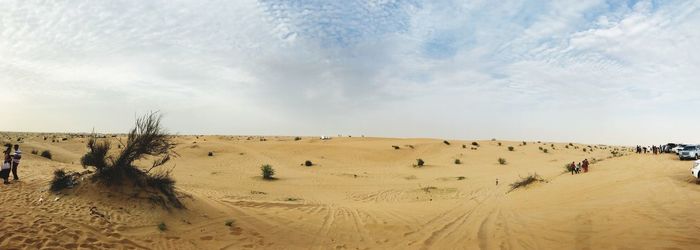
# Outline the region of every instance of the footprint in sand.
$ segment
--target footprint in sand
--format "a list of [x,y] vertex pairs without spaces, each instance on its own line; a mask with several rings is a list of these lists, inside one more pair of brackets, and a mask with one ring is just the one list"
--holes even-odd
[[201,239],[199,240],[211,240],[214,238],[211,236],[204,236],[199,238]]

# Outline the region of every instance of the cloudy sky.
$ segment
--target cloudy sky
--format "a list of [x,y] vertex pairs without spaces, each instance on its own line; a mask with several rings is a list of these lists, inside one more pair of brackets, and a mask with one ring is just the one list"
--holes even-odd
[[573,0],[569,1],[507,0],[424,1],[416,0],[270,0],[202,1],[196,0],[68,1],[0,0],[0,113],[0,131],[81,131],[124,132],[132,125],[135,116],[154,110],[162,111],[167,129],[181,134],[352,135],[470,139],[500,139],[629,144],[677,141],[700,143],[700,1]]

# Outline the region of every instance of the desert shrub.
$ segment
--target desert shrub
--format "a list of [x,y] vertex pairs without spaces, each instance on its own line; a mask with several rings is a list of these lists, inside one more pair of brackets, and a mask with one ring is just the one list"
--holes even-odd
[[498,163],[501,165],[506,165],[507,163],[506,159],[504,158],[498,158]]
[[157,227],[159,230],[160,231],[166,231],[167,229],[167,225],[163,222],[162,222],[158,224]]
[[545,180],[540,177],[537,173],[533,174],[528,175],[530,176],[525,177],[521,177],[521,179],[515,182],[510,185],[511,189],[509,192],[510,192],[518,188],[526,187],[527,186],[536,182],[544,182]]
[[[165,165],[176,153],[172,151],[175,146],[170,135],[163,130],[160,124],[161,116],[154,112],[136,119],[135,127],[127,135],[126,143],[120,142],[123,147],[115,157],[109,156],[110,145],[108,140],[98,141],[96,135],[92,135],[87,144],[89,151],[80,160],[84,168],[93,167],[96,171],[92,178],[108,186],[119,185],[133,185],[139,188],[148,188],[156,190],[166,198],[152,194],[151,201],[158,202],[167,207],[166,200],[177,209],[184,207],[177,197],[174,186],[175,182],[170,176],[171,170],[165,172],[159,168]],[[135,166],[134,163],[147,157],[154,159],[150,167],[143,170]]]
[[459,180],[464,180],[467,178],[463,176],[460,176],[456,178]]
[[306,160],[304,164],[305,166],[310,167],[308,166],[313,166],[313,164],[310,160]]
[[573,143],[569,143],[568,145],[570,146],[574,146]]
[[399,150],[401,148],[399,146],[393,145],[392,146],[395,150]]
[[302,139],[301,137],[296,137],[295,136],[294,141],[298,141]]
[[509,146],[508,149],[510,151],[514,151],[514,147],[513,146]]
[[208,156],[210,157],[214,156],[214,153],[212,152],[208,152]]
[[583,148],[583,152],[587,152],[587,149],[585,148]]
[[73,186],[73,179],[71,175],[67,175],[65,171],[62,169],[58,169],[54,171],[54,176],[51,182],[50,189],[51,191],[56,192],[60,191],[64,189],[69,188]]
[[479,145],[479,143],[477,142],[472,142],[471,145],[474,146],[478,147]]
[[52,154],[49,150],[45,150],[41,152],[40,156],[41,156],[48,159],[52,159]]
[[269,180],[274,179],[275,170],[273,169],[271,165],[267,164],[261,166],[261,174],[263,178],[264,179]]
[[502,146],[502,143],[500,142],[498,142],[498,146]]
[[413,149],[416,148],[412,145],[406,145],[410,148]]
[[569,145],[567,145],[564,147],[568,149],[569,147]]
[[425,163],[424,160],[419,158],[420,159],[415,160],[417,161],[417,166],[420,167],[424,166]]
[[491,141],[496,141],[496,138],[492,138]]
[[234,220],[232,219],[227,220],[225,222],[225,226],[231,227],[232,225],[233,227]]
[[465,149],[466,149],[466,145],[462,144],[462,148]]
[[445,140],[442,142],[447,145],[451,145],[449,141]]
[[548,149],[544,149],[542,150],[544,153],[548,153]]
[[527,145],[527,142],[523,141],[522,144],[523,145]]
[[543,146],[542,148],[540,145],[539,150],[543,150]]
[[459,159],[455,159],[454,164],[458,164],[457,165],[461,164],[461,160]]
[[38,155],[39,152],[37,151],[39,150],[33,149],[31,150],[31,154],[36,155]]

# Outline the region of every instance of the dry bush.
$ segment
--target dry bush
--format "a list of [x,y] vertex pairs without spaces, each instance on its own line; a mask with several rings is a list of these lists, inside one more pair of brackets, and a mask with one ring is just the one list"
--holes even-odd
[[511,192],[519,188],[525,187],[536,182],[547,182],[536,173],[532,174],[529,174],[531,175],[525,177],[521,177],[521,179],[515,182],[510,185],[511,189],[509,192]]
[[[165,197],[165,199],[154,196],[153,201],[168,207],[166,202],[177,208],[185,208],[176,195],[174,186],[175,182],[170,175],[171,170],[163,170],[159,167],[164,166],[171,158],[178,155],[172,150],[175,146],[171,135],[164,131],[160,124],[161,116],[154,112],[137,119],[134,127],[127,136],[126,143],[120,141],[121,149],[115,158],[109,155],[110,145],[109,141],[105,140],[98,141],[97,137],[93,134],[87,144],[89,151],[80,159],[84,168],[93,167],[96,171],[92,178],[97,181],[108,186],[123,186],[132,185],[139,188],[149,188],[157,191]],[[134,162],[147,158],[155,158],[148,169],[141,169],[134,165]]]

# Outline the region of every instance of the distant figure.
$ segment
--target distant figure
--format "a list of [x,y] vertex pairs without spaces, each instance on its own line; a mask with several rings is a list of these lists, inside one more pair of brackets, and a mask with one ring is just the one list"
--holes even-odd
[[585,158],[582,164],[582,166],[584,173],[587,173],[588,172],[589,164],[588,160],[586,159]]
[[576,174],[579,174],[581,171],[581,162],[579,162],[578,164],[577,162],[576,169]]
[[496,180],[496,185],[498,185],[499,181],[497,177]]
[[22,155],[22,153],[20,149],[18,144],[15,144],[14,147],[14,153],[12,156],[12,166],[11,171],[13,175],[13,179],[16,181],[19,180],[18,174],[17,173],[17,169],[19,165]]
[[570,165],[571,174],[574,175],[576,171],[576,167],[575,162],[572,162]]
[[4,155],[4,159],[2,165],[0,169],[0,178],[2,178],[4,182],[2,183],[6,184],[10,184],[9,180],[8,182],[9,177],[9,173],[10,173],[12,157],[10,156],[10,152],[12,148],[13,147],[9,144],[8,143],[7,148],[4,152],[3,150]]
[[647,147],[643,147],[643,153],[646,154],[647,152]]

